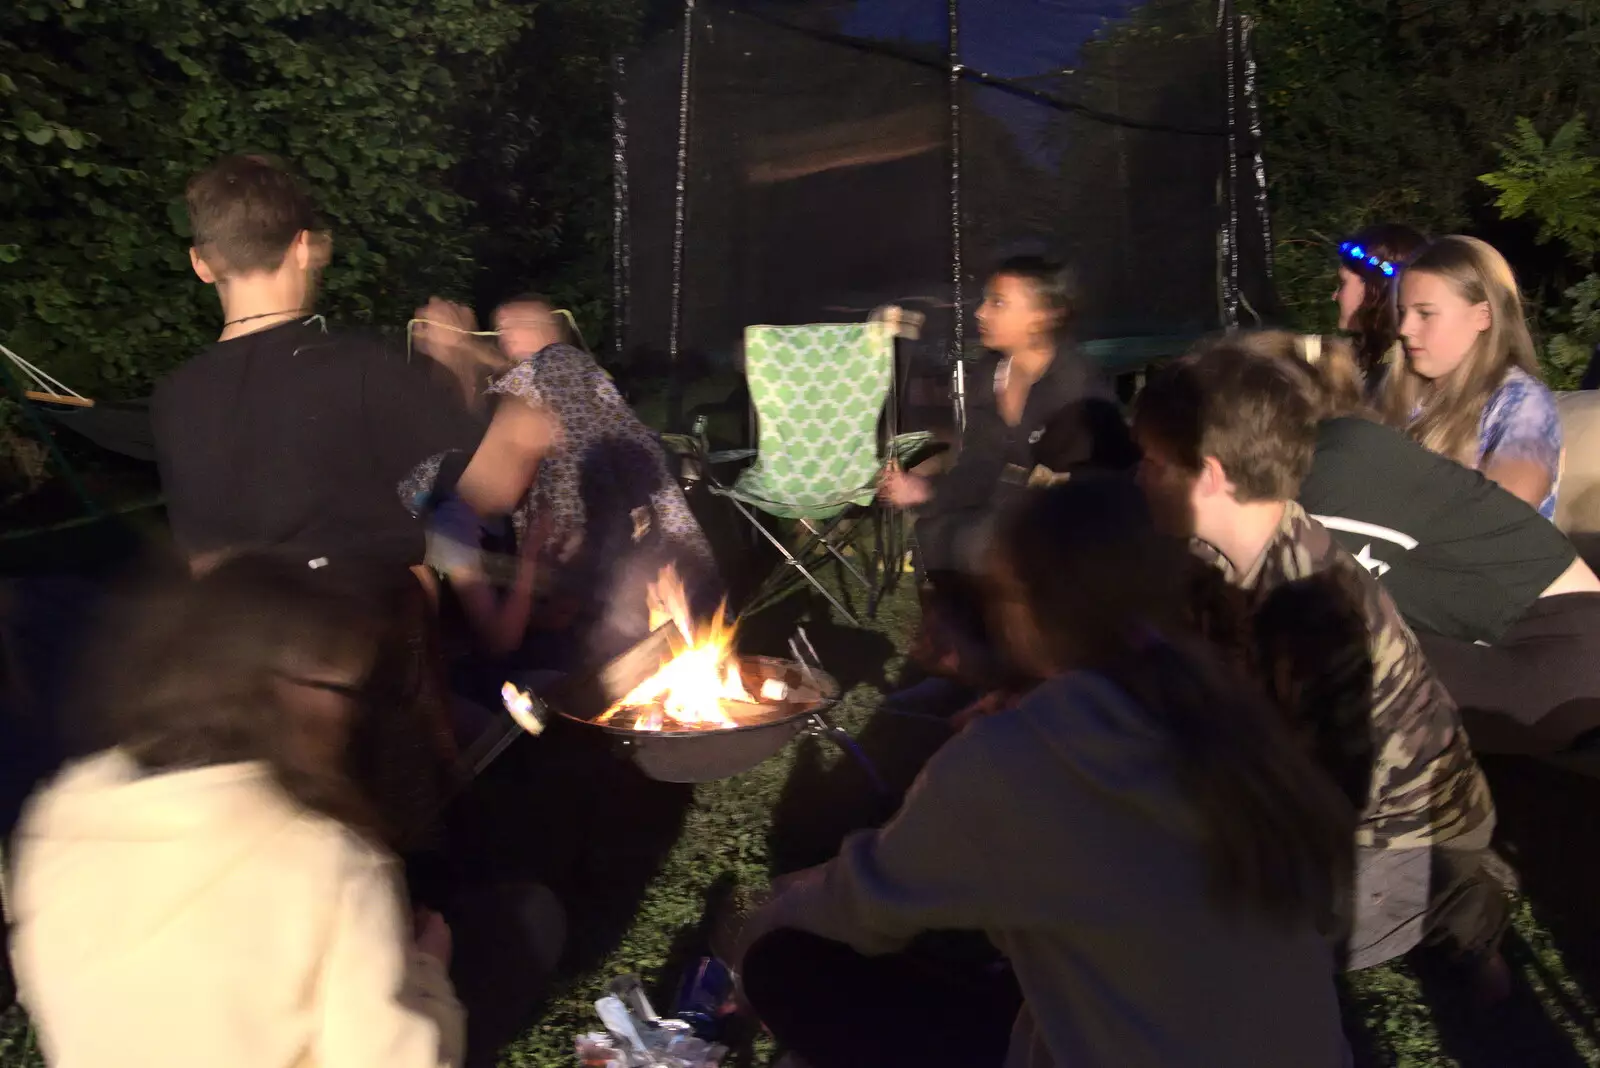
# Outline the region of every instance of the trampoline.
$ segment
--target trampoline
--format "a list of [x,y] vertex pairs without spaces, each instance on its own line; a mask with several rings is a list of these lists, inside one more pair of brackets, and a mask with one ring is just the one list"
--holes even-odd
[[1272,316],[1269,227],[1248,19],[1219,0],[664,0],[640,49],[617,60],[615,87],[614,341],[617,358],[687,379],[710,365],[735,366],[746,325],[859,321],[872,306],[894,303],[928,315],[922,341],[902,350],[904,376],[937,382],[959,423],[963,359],[977,354],[971,315],[987,270],[1006,255],[1042,251],[1074,265],[1082,294],[1078,334],[1094,357],[1115,373],[1179,352],[1200,334]]

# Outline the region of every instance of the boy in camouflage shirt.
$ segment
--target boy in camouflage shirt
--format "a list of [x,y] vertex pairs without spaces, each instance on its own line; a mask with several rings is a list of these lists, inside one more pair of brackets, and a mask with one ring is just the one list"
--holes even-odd
[[1313,737],[1323,764],[1345,787],[1363,814],[1357,837],[1357,873],[1347,965],[1352,970],[1373,966],[1425,943],[1444,943],[1493,969],[1501,969],[1497,947],[1510,913],[1504,892],[1484,868],[1496,817],[1488,787],[1468,744],[1456,706],[1425,660],[1419,645],[1382,586],[1293,500],[1312,462],[1317,411],[1296,369],[1223,343],[1178,362],[1143,391],[1135,415],[1135,432],[1145,453],[1139,477],[1159,521],[1176,533],[1192,536],[1229,583],[1248,620],[1257,672]]

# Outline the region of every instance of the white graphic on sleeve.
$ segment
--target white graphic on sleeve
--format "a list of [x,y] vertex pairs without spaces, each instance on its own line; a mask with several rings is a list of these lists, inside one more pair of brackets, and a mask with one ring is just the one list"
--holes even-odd
[[1389,546],[1393,546],[1406,553],[1420,544],[1416,539],[1402,532],[1376,524],[1336,516],[1314,515],[1313,518],[1329,529],[1357,535],[1371,539],[1355,555],[1356,560],[1371,573],[1380,578],[1392,569],[1392,564],[1373,555],[1373,542],[1384,543],[1379,545],[1379,551],[1387,555],[1394,555],[1383,551]]
[[1371,543],[1367,543],[1355,556],[1355,560],[1369,572],[1380,578],[1391,569],[1391,565],[1371,555]]

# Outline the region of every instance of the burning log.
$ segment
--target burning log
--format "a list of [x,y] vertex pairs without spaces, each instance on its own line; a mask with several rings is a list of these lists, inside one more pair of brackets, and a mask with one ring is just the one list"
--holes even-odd
[[710,622],[698,623],[692,618],[686,591],[674,568],[668,566],[648,588],[647,599],[652,629],[651,638],[609,665],[604,673],[611,693],[647,670],[653,656],[656,669],[612,701],[595,723],[610,723],[626,710],[635,713],[630,728],[641,731],[726,729],[765,717],[766,707],[786,701],[790,687],[781,679],[763,679],[755,696],[747,687],[742,667],[733,647],[738,626],[726,619],[726,604],[720,606]]
[[[736,654],[733,647],[735,629],[720,608],[711,621],[696,625],[675,575],[668,569],[650,589],[652,633],[643,642],[598,670],[575,674],[526,703],[611,735],[616,745],[650,777],[669,782],[704,782],[736,774],[765,760],[801,731],[832,731],[822,714],[838,698],[838,683],[803,657],[792,661]],[[524,692],[510,682],[504,695],[508,711],[516,718]]]

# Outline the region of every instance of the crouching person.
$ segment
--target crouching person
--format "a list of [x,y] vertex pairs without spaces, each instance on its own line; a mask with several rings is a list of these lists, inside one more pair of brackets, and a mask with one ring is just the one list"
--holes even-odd
[[[1486,867],[1496,815],[1486,782],[1472,754],[1455,705],[1383,587],[1294,501],[1314,455],[1318,409],[1301,369],[1225,342],[1183,359],[1148,385],[1136,406],[1134,429],[1144,453],[1141,480],[1161,523],[1174,532],[1193,536],[1254,616],[1256,648],[1269,650],[1261,663],[1263,680],[1296,717],[1325,768],[1362,811],[1347,967],[1361,970],[1426,943],[1452,948],[1488,984],[1502,984],[1505,968],[1497,949],[1510,915],[1507,896]],[[1328,636],[1338,630],[1339,606],[1314,603],[1328,597],[1344,598],[1360,621],[1353,658],[1336,659]],[[1357,679],[1355,701],[1328,694],[1334,676]],[[1328,655],[1295,656],[1293,650],[1320,648]]]
[[[348,597],[305,567],[256,556],[238,556],[195,581],[137,598],[130,618],[117,620],[95,671],[90,707],[101,714],[112,747],[65,770],[31,800],[18,829],[11,895],[12,949],[20,999],[36,1022],[46,1060],[52,1064],[246,1068],[289,1065],[429,1068],[464,1064],[466,1015],[451,982],[452,934],[442,916],[407,906],[396,860],[384,849],[376,815],[343,771],[349,734],[381,642],[382,623],[360,598]],[[537,922],[523,910],[527,937],[497,931],[501,941],[537,947],[520,982],[539,979],[553,964],[562,934],[559,905],[537,887]]]
[[[1044,681],[1018,704],[975,721],[933,756],[890,824],[848,837],[837,859],[787,879],[744,924],[740,967],[748,1000],[779,1040],[815,1068],[867,1065],[1165,1068],[1244,1063],[1330,1068],[1347,1062],[1335,995],[1329,912],[1336,885],[1347,879],[1355,812],[1290,737],[1279,716],[1182,634],[1184,543],[1157,535],[1132,480],[1093,476],[1030,494],[998,530],[986,580],[994,625],[1018,670]],[[1010,965],[956,965],[909,945],[919,933],[982,930]]]

